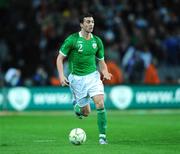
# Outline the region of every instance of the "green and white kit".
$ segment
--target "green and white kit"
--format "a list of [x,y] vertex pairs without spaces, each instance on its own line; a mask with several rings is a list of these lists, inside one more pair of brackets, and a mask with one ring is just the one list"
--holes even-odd
[[69,67],[71,73],[68,77],[70,87],[73,94],[73,101],[75,100],[81,107],[85,106],[90,101],[89,99],[94,96],[100,94],[104,94],[104,88],[101,80],[100,79],[100,75],[98,71],[97,70],[96,63],[96,59],[100,60],[104,60],[104,47],[102,42],[100,38],[92,34],[91,33],[91,38],[88,40],[82,37],[81,33],[79,32],[80,33],[75,33],[71,35],[65,40],[60,49],[59,52],[61,54],[68,57],[68,61]]

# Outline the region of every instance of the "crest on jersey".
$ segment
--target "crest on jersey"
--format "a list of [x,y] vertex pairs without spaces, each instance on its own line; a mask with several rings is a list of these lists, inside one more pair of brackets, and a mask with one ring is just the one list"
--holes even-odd
[[94,49],[97,47],[97,43],[93,43],[92,46]]

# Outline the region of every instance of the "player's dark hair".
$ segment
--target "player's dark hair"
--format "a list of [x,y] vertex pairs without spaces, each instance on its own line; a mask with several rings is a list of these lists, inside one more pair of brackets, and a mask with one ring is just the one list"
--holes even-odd
[[79,19],[79,22],[82,23],[84,22],[84,18],[88,17],[92,17],[94,16],[90,13],[86,13],[82,15],[81,15]]

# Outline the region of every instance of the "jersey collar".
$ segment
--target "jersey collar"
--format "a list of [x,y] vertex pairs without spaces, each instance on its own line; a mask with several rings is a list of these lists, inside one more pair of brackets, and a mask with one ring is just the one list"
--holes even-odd
[[[79,37],[83,37],[81,33],[81,30],[79,33]],[[93,38],[92,32],[90,36],[92,37],[90,38]]]

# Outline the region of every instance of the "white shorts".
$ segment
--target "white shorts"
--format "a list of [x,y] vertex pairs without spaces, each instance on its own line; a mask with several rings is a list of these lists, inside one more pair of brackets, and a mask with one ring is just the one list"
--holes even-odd
[[71,74],[68,76],[69,84],[71,90],[73,95],[73,101],[75,101],[80,105],[78,106],[82,107],[90,103],[91,97],[101,94],[104,94],[104,87],[102,82],[100,78],[100,75],[98,71],[96,71],[92,73],[84,76],[79,76]]

